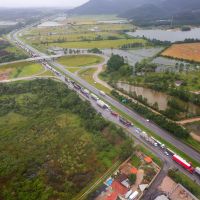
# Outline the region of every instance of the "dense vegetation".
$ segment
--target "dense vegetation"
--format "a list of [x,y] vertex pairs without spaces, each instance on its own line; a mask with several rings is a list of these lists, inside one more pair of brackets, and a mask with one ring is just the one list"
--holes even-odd
[[24,200],[31,200],[40,199],[44,200],[51,199],[71,199],[85,187],[106,170],[118,159],[124,160],[131,154],[132,144],[126,137],[122,130],[117,128],[112,124],[104,120],[87,102],[83,102],[76,94],[68,89],[61,83],[50,80],[37,80],[29,82],[23,82],[8,84],[0,84],[0,162],[0,199],[11,200],[17,199]]

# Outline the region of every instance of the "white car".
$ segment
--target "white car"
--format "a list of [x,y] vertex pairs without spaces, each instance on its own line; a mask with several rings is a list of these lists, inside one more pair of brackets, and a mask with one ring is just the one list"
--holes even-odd
[[105,92],[101,91],[99,91],[100,95],[105,96],[106,96]]
[[164,151],[164,154],[167,156],[169,156],[169,153],[166,151]]
[[158,143],[155,142],[153,145],[156,147],[158,147]]

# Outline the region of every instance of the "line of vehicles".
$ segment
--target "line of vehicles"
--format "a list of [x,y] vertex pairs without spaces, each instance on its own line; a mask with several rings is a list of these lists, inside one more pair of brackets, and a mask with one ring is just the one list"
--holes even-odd
[[146,141],[150,143],[155,147],[160,147],[163,152],[166,156],[170,156],[173,161],[177,163],[177,164],[181,166],[186,170],[192,174],[196,173],[197,174],[200,176],[200,167],[196,167],[195,169],[192,165],[193,164],[188,162],[180,156],[178,155],[159,141],[155,139],[155,138],[151,136],[152,137],[148,136],[148,134],[146,132],[137,130],[140,135],[140,137],[141,137],[146,140]]
[[[160,147],[163,151],[166,156],[171,156],[171,159],[175,162],[181,166],[186,170],[192,174],[197,173],[200,177],[200,167],[193,168],[192,163],[188,162],[178,155],[168,148],[166,148],[164,144],[152,137],[149,137],[146,132],[142,132],[139,128],[135,127],[136,131],[136,133],[140,134],[140,136],[150,143],[156,147]],[[98,106],[101,108],[109,111],[111,115],[117,118],[118,117],[120,123],[124,125],[127,128],[135,126],[132,123],[122,117],[117,113],[112,110],[110,106],[100,99],[99,98],[99,97],[94,94],[90,93],[89,91],[78,84],[76,82],[65,77],[65,82],[69,84],[72,84],[74,88],[75,89],[81,92],[85,97],[90,98],[90,97],[95,101],[96,101]],[[23,49],[33,57],[36,57],[40,55],[38,55],[29,49],[23,46],[23,44],[18,41],[16,41],[16,43],[19,47]],[[44,59],[42,62],[43,66],[47,68],[56,74],[57,76],[62,77],[62,74],[49,65]],[[103,91],[99,91],[99,95],[105,97],[106,95]]]

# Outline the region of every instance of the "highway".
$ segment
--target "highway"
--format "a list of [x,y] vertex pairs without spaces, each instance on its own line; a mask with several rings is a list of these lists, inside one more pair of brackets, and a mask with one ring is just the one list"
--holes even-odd
[[[101,99],[125,113],[133,119],[137,121],[167,141],[186,154],[199,162],[200,162],[200,154],[188,146],[184,144],[177,139],[172,136],[167,132],[156,125],[152,123],[147,121],[147,120],[128,108],[123,105],[114,99],[107,95],[105,96],[101,96]],[[120,123],[118,118],[112,116],[108,110],[104,110],[97,106],[96,102],[90,98],[89,99],[78,92],[80,91],[76,91],[84,98],[88,100],[95,109],[100,113],[101,113],[104,118],[126,129],[129,133],[135,137],[137,141],[144,144],[157,156],[164,162],[164,167],[161,172],[159,176],[163,177],[166,175],[169,168],[173,167],[177,168],[199,184],[200,184],[200,180],[198,176],[192,175],[181,167],[172,161],[172,159],[168,156],[164,155],[163,151],[159,147],[155,147],[140,137],[137,131],[137,127],[128,127],[130,128],[125,127]],[[64,73],[67,76],[74,80],[81,85],[86,88],[91,92],[99,96],[99,90],[92,86],[88,83],[79,77],[64,68],[66,67],[54,61],[47,60],[47,63],[54,69],[58,69]],[[10,39],[14,42],[18,44],[18,46],[24,49],[27,49],[39,57],[44,57],[48,55],[40,52],[29,45],[22,42],[18,37],[19,33],[25,30],[24,28],[23,30],[17,31],[10,34]],[[148,197],[150,195],[163,178],[157,178],[154,183],[154,188],[148,191],[150,191],[144,199],[148,199]],[[65,81],[65,76],[56,74],[60,80],[66,83],[70,89],[75,90],[71,84]]]

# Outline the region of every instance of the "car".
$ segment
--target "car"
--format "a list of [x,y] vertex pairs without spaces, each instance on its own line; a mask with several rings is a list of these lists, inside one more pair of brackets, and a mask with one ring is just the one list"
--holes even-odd
[[111,115],[116,116],[114,117],[118,117],[118,113],[117,113],[113,111],[111,111]]
[[99,94],[103,96],[106,96],[105,92],[101,91],[99,91]]
[[156,147],[158,147],[158,143],[155,142],[153,145]]
[[150,122],[150,120],[148,119],[145,120],[148,122]]
[[169,156],[169,153],[166,151],[164,151],[164,154],[167,156]]

